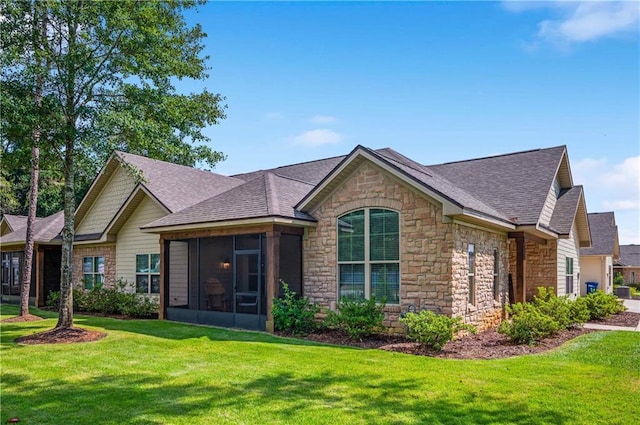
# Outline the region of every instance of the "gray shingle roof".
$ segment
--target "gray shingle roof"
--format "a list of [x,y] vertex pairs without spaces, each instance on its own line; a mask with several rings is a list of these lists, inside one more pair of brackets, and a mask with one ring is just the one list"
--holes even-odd
[[454,184],[512,219],[516,219],[518,224],[534,224],[538,223],[540,215],[565,150],[564,145],[559,147],[547,148],[490,157],[428,166],[429,169],[439,174]]
[[575,186],[569,189],[563,189],[558,196],[552,216],[549,224],[549,228],[559,234],[564,235],[569,235],[571,231],[579,204],[580,198],[583,192],[582,186]]
[[243,180],[193,168],[117,151],[116,154],[119,158],[142,172],[144,180],[143,185],[168,209],[172,212],[176,212],[242,184]]
[[5,220],[13,230],[14,231],[27,225],[27,216],[19,215],[4,214],[3,217]]
[[614,212],[602,212],[598,213],[588,213],[588,219],[592,240],[592,248],[584,248],[580,250],[581,255],[613,255],[615,252],[615,247],[618,237],[617,227],[615,224],[615,217]]
[[474,210],[508,222],[509,218],[499,211],[483,202],[464,190],[456,186],[450,181],[428,167],[422,165],[388,148],[373,151],[388,161],[410,176],[418,180],[430,189],[447,198],[462,207]]
[[615,263],[623,266],[640,267],[640,245],[631,244],[633,245],[620,245],[620,259]]
[[317,184],[337,166],[346,156],[338,156],[319,160],[289,165],[266,170],[261,170],[253,172],[235,175],[231,177],[242,179],[245,181],[250,181],[266,173],[271,173],[294,180],[308,183],[313,185]]
[[[34,227],[34,241],[38,243],[43,243],[50,242],[58,236],[62,229],[64,224],[64,215],[62,210],[45,218],[37,218]],[[19,243],[24,243],[26,240],[26,218],[22,227],[16,229],[12,232],[0,237],[0,244]]]
[[271,172],[258,173],[252,180],[176,213],[166,216],[144,226],[146,228],[213,222],[266,217],[281,217],[314,221],[313,217],[295,210],[294,205],[307,193],[312,189],[314,185],[283,177]]

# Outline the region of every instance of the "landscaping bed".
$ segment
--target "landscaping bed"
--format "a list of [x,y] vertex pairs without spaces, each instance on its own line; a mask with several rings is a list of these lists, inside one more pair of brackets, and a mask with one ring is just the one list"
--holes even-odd
[[[567,330],[563,330],[552,336],[544,339],[535,345],[521,344],[514,344],[503,334],[498,333],[493,329],[469,335],[445,344],[441,351],[426,348],[415,342],[407,341],[406,338],[395,336],[376,335],[358,340],[351,340],[347,334],[338,330],[327,330],[310,334],[302,338],[309,340],[325,343],[363,348],[378,349],[416,355],[456,359],[495,359],[527,354],[539,353],[555,348],[580,335],[597,331],[582,327],[577,327]],[[614,315],[604,320],[600,320],[589,322],[614,326],[635,327],[640,323],[640,313],[625,311]],[[280,336],[291,336],[281,332]]]

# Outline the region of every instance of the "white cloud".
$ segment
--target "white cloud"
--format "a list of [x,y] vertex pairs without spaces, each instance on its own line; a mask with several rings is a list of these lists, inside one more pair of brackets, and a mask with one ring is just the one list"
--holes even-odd
[[341,134],[329,129],[315,129],[313,130],[309,130],[291,138],[291,140],[294,144],[311,147],[315,147],[325,145],[340,143],[344,138]]
[[605,158],[594,159],[588,158],[572,163],[572,170],[575,183],[584,185],[587,205],[589,212],[615,211],[619,230],[620,244],[640,243],[640,156],[625,158],[622,162],[612,164]]
[[545,8],[551,10],[556,17],[539,22],[538,26],[537,39],[560,46],[593,41],[605,37],[610,37],[628,33],[637,32],[640,21],[640,2],[634,1],[614,1],[598,2],[584,1],[580,2],[556,1],[554,2],[509,2],[503,3],[504,8],[514,13],[525,12],[529,10]]
[[330,124],[335,123],[338,121],[336,117],[332,116],[324,115],[317,115],[312,117],[310,120],[312,123],[319,124]]

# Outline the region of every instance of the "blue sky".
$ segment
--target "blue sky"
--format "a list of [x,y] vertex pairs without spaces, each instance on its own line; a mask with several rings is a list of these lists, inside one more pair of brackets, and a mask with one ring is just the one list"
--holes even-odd
[[215,149],[229,155],[214,171],[231,174],[345,154],[359,144],[372,148],[390,147],[422,163],[431,164],[567,144],[575,184],[584,184],[588,211],[615,211],[621,244],[640,243],[640,2],[321,2],[212,2],[187,15],[189,24],[200,23],[208,35],[205,43],[211,69],[209,80],[180,84],[182,91],[208,89],[226,96],[227,118],[206,131]]

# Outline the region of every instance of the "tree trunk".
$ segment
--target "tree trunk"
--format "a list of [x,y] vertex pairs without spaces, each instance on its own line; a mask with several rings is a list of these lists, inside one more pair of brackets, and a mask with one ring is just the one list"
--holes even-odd
[[[38,69],[38,74],[36,76],[34,95],[34,101],[36,108],[36,118],[33,125],[32,136],[31,181],[29,196],[29,203],[25,244],[23,278],[20,290],[20,316],[24,317],[29,315],[29,297],[31,282],[33,265],[34,243],[34,229],[36,217],[39,181],[39,147],[41,135],[41,126],[40,126],[42,99],[43,82],[42,69]],[[42,20],[38,22],[41,17],[38,8],[38,4],[34,2],[33,19],[33,44],[38,68],[42,65],[39,55],[42,50],[41,42],[41,38],[46,36],[46,14],[42,14]]]
[[62,233],[63,238],[61,256],[61,279],[59,319],[55,329],[63,329],[73,327],[73,286],[72,282],[73,268],[73,250],[74,228],[75,197],[74,184],[74,143],[73,136],[66,136],[72,140],[68,139],[65,147],[64,188],[64,225]]
[[39,148],[40,130],[38,126],[32,132],[33,143],[32,156],[31,183],[29,201],[24,258],[24,264],[23,277],[20,294],[20,316],[25,316],[29,315],[29,296],[31,281],[33,264],[34,244],[34,229],[36,214],[38,190],[39,168]]

